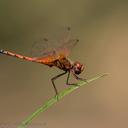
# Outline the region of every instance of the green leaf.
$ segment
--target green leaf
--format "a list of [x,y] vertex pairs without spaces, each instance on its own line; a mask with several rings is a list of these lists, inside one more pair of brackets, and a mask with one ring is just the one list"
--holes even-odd
[[75,90],[79,88],[84,85],[88,85],[89,83],[98,79],[107,75],[109,74],[101,74],[103,75],[98,75],[89,79],[88,79],[85,81],[81,81],[78,83],[74,85],[72,85],[65,89],[60,92],[59,91],[58,97],[55,96],[53,97],[44,104],[42,105],[34,112],[20,124],[17,128],[26,128],[33,120],[34,119],[38,117],[41,113],[45,111],[54,104],[59,101],[65,96],[69,94]]

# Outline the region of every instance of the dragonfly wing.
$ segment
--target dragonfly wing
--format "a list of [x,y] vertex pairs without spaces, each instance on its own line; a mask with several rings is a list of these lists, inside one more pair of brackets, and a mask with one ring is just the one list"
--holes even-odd
[[58,47],[57,51],[60,56],[65,56],[65,57],[69,56],[70,53],[74,46],[76,46],[79,40],[77,39],[72,39],[68,41],[63,43],[60,47]]
[[72,30],[68,27],[67,26],[66,32],[64,34],[60,34],[62,35],[59,40],[48,40],[47,38],[41,39],[35,42],[33,46],[32,45],[32,49],[31,52],[33,57],[34,55],[34,57],[39,59],[40,58],[48,57],[51,58],[51,57],[53,58],[54,56],[54,59],[63,58],[67,57],[74,46],[78,43],[78,39],[71,39],[71,31],[69,30]]
[[46,56],[50,54],[50,55],[54,53],[55,51],[55,45],[56,45],[55,41],[50,41],[46,38],[41,39],[43,38],[39,39],[39,40],[34,42],[31,49],[31,56],[36,57],[40,57],[38,58]]
[[60,36],[60,40],[58,40],[59,44],[60,44],[58,48],[57,47],[58,54],[62,55],[67,57],[70,53],[73,48],[78,42],[80,40],[73,38],[72,37],[71,28],[70,27],[66,27],[66,33],[65,31],[62,35],[61,33],[62,36]]

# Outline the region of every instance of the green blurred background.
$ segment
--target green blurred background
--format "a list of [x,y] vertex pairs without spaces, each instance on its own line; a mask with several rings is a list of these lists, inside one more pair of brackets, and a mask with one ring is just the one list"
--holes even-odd
[[[38,118],[33,123],[32,127],[37,128],[63,128],[67,127],[82,128],[127,128],[128,126],[128,84],[127,80],[128,66],[128,2],[125,0],[120,1],[110,0],[103,1],[101,0],[75,0],[77,1],[69,0],[28,0],[24,1],[12,0],[0,0],[0,49],[10,50],[25,55],[29,55],[29,52],[34,41],[41,37],[48,36],[46,35],[53,37],[67,26],[71,26],[72,30],[72,34],[80,39],[79,43],[72,52],[71,57],[74,60],[78,60],[86,65],[86,68],[80,77],[89,78],[97,74],[106,73],[104,72],[110,73],[110,75],[102,79],[96,81],[90,84],[86,87],[83,87],[69,95],[45,112]],[[28,62],[5,56],[0,55],[0,128],[4,125],[8,128],[14,127],[23,120],[48,99],[54,95],[54,91],[50,79],[55,75],[61,72],[61,71],[55,68],[51,68],[39,64]],[[65,81],[66,76],[55,82],[59,90],[64,89]]]

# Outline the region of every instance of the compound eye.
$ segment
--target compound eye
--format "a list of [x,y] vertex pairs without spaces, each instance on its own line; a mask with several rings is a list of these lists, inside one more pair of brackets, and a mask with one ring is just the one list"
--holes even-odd
[[84,70],[84,66],[78,62],[75,62],[74,65],[74,70],[75,74],[79,74]]
[[80,74],[81,72],[81,65],[79,63],[75,63],[74,68],[75,75],[76,74]]

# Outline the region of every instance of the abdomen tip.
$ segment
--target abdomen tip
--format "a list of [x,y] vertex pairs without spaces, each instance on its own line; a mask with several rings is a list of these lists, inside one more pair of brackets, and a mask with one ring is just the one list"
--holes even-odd
[[3,53],[5,51],[1,49],[0,52],[1,53]]

